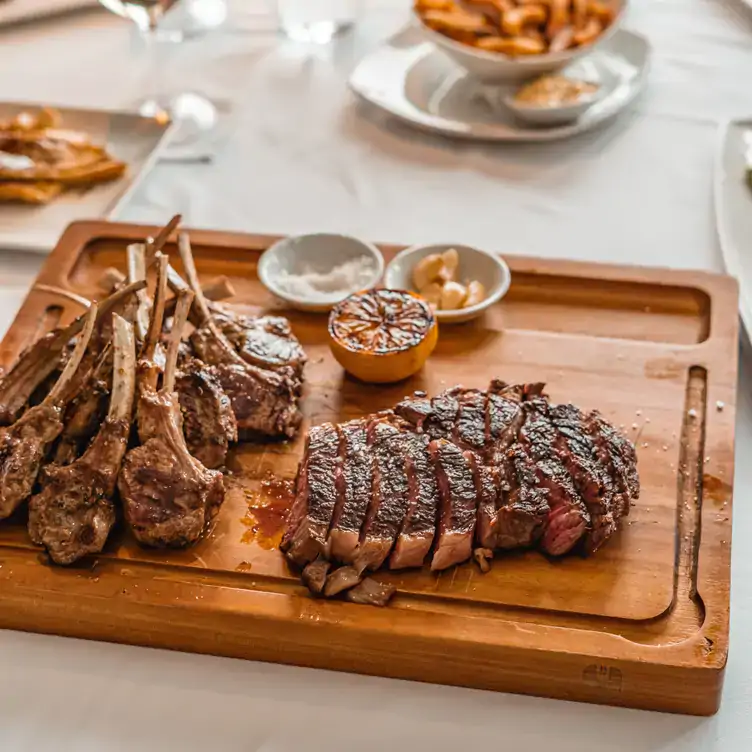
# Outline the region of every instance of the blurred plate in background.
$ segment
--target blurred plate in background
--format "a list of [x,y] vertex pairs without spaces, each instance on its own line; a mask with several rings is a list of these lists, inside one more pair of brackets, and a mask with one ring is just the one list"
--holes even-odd
[[[79,192],[69,191],[41,206],[8,203],[0,205],[0,249],[47,253],[52,250],[65,227],[73,221],[81,219],[105,218],[116,211],[120,205],[126,201],[155,162],[169,135],[171,124],[161,124],[154,120],[130,113],[65,108],[52,105],[61,113],[63,128],[86,132],[95,143],[106,145],[109,154],[127,164],[127,173],[120,179]],[[21,111],[38,109],[39,104],[0,103],[0,122],[10,119]]]

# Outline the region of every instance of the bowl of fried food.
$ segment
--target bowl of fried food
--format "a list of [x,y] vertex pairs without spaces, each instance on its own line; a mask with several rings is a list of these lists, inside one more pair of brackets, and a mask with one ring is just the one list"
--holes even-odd
[[466,245],[445,243],[439,244],[414,246],[397,254],[387,267],[384,278],[385,287],[396,289],[401,289],[416,293],[426,300],[441,324],[463,323],[476,318],[506,295],[511,283],[511,272],[505,261],[496,254]]
[[619,27],[627,0],[414,0],[414,14],[426,37],[473,76],[486,83],[502,83],[517,82],[561,69],[574,60],[587,54],[597,45],[611,37]]

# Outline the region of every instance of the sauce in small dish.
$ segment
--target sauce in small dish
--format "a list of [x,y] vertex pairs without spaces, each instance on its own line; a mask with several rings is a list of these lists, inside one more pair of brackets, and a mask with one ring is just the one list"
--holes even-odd
[[534,125],[543,126],[556,126],[575,121],[602,98],[606,92],[603,84],[560,74],[551,74],[536,78],[503,98],[504,104],[518,119]]
[[591,100],[598,90],[600,86],[594,82],[573,79],[560,75],[545,75],[526,84],[519,89],[514,96],[514,102],[518,105],[538,107],[558,107],[578,103],[584,99]]

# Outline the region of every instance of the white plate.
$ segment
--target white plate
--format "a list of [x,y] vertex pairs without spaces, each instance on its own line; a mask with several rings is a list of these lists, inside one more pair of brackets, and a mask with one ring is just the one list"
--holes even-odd
[[608,89],[608,93],[574,122],[554,127],[532,127],[519,124],[501,101],[510,90],[509,86],[490,87],[475,80],[440,51],[414,27],[408,27],[362,61],[354,71],[349,82],[353,91],[365,100],[404,121],[422,129],[464,139],[494,141],[546,141],[564,138],[586,131],[612,118],[630,104],[643,89],[649,68],[650,46],[645,37],[622,29],[591,54],[563,69],[574,77],[598,81]]
[[88,8],[93,8],[99,5],[99,0],[0,0],[0,27],[38,20],[48,17],[58,16]]
[[[118,180],[96,186],[84,192],[69,191],[43,206],[31,206],[20,204],[0,204],[0,249],[7,249],[47,253],[54,247],[63,230],[73,221],[86,218],[103,218],[116,211],[129,197],[154,163],[169,134],[170,126],[136,114],[57,107],[62,117],[63,127],[86,132],[97,143],[106,144],[110,154],[129,165],[125,176]],[[23,109],[36,109],[40,105],[0,103],[0,120],[7,120]]]
[[[752,145],[752,119],[728,122],[721,129],[715,167],[714,192],[716,219],[721,249],[727,272],[737,279],[740,289],[740,315],[746,331],[752,338],[752,190],[746,182],[745,170],[746,166],[745,153]],[[749,133],[749,146],[744,138]]]

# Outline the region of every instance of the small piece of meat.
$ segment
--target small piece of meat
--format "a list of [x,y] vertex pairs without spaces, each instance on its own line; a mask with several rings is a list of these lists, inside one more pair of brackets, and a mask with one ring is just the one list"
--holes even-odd
[[473,552],[473,557],[482,573],[488,573],[491,567],[489,562],[493,559],[493,550],[488,548],[476,548]]
[[480,547],[494,549],[496,542],[498,521],[497,502],[499,492],[498,479],[495,475],[495,469],[485,466],[474,452],[466,451],[465,456],[472,470],[478,504],[476,531],[476,539]]
[[78,395],[68,407],[64,420],[65,426],[59,441],[55,449],[54,462],[58,465],[67,465],[79,458],[101,425],[105,417],[110,390],[106,382],[99,379],[92,379],[86,386],[85,390]]
[[62,416],[63,410],[57,405],[46,405],[42,404],[29,410],[10,427],[0,432],[0,520],[9,517],[32,493],[43,460],[50,444],[59,436],[63,429]]
[[424,422],[424,429],[432,439],[445,438],[449,438],[453,435],[455,425],[459,412],[459,402],[454,394],[450,392],[444,392],[431,400],[432,410],[432,415]]
[[351,564],[354,560],[359,541],[360,531],[366,516],[372,493],[372,482],[373,478],[372,459],[368,443],[367,420],[355,420],[341,425],[342,445],[342,475],[341,504],[333,519],[329,537],[331,557],[336,560]]
[[597,457],[612,475],[617,495],[618,504],[615,504],[614,514],[617,519],[628,514],[630,507],[630,498],[635,499],[639,497],[640,489],[639,478],[636,467],[637,459],[634,444],[619,432],[601,416],[599,412],[594,410],[587,415],[585,425],[595,444]]
[[482,452],[486,446],[487,439],[486,432],[486,393],[475,390],[468,390],[459,398],[459,408],[453,436],[455,442],[464,448]]
[[295,436],[302,420],[302,415],[298,403],[299,384],[295,384],[287,377],[277,372],[259,369],[248,364],[219,363],[215,369],[216,377],[229,398],[237,421],[238,435],[242,438],[266,437],[271,438],[291,438]]
[[435,551],[431,564],[431,570],[438,571],[471,558],[474,531],[476,519],[477,497],[471,468],[460,448],[444,439],[432,441],[429,447],[435,466],[439,492],[439,525]]
[[396,592],[396,588],[392,585],[382,584],[371,578],[365,578],[360,584],[347,591],[346,598],[351,602],[364,605],[386,606]]
[[332,597],[356,586],[362,581],[363,568],[348,565],[339,568],[327,576],[323,594],[327,597]]
[[31,499],[29,505],[29,534],[34,543],[45,546],[54,562],[65,565],[73,563],[86,554],[102,550],[116,518],[115,507],[112,501],[121,461],[126,449],[130,428],[130,420],[106,420],[83,457],[67,466],[48,465],[41,474],[42,492]]
[[300,378],[307,358],[298,340],[294,335],[287,319],[275,316],[250,317],[246,316],[235,316],[226,312],[214,314],[214,319],[223,333],[235,348],[241,358],[247,362],[262,368],[274,370],[289,366]]
[[329,557],[327,538],[338,495],[338,474],[342,471],[339,457],[340,441],[338,427],[328,422],[310,429],[304,461],[298,479],[296,496],[291,514],[291,523],[296,525],[295,529],[288,527],[289,534],[283,540],[283,547],[290,559],[301,567],[320,556]]
[[431,403],[431,399],[426,396],[424,392],[420,392],[410,397],[407,397],[396,405],[394,409],[395,414],[399,416],[414,426],[415,430],[422,431],[424,421],[433,414],[433,409]]
[[301,576],[304,583],[313,594],[321,594],[327,581],[327,574],[332,564],[326,559],[319,557],[304,568]]
[[215,469],[225,466],[229,445],[237,440],[237,425],[230,400],[222,388],[212,369],[198,359],[190,358],[182,361],[176,380],[176,385],[183,417],[183,429],[187,445],[191,454],[209,469]]
[[572,549],[590,526],[590,518],[584,503],[575,488],[571,475],[561,460],[556,450],[557,432],[547,417],[533,408],[533,402],[527,408],[526,420],[520,432],[520,441],[535,464],[538,483],[549,491],[548,500],[550,511],[541,542],[542,549],[549,554],[556,556],[561,555]]
[[613,513],[617,501],[614,492],[614,484],[607,470],[598,458],[596,447],[588,433],[585,424],[585,417],[576,406],[569,404],[549,406],[547,413],[548,417],[559,433],[557,445],[559,455],[569,471],[588,509],[592,523],[584,538],[583,545],[585,553],[592,553],[610,538],[616,530],[616,520]]
[[500,462],[504,453],[516,440],[520,428],[524,420],[524,414],[518,402],[514,400],[489,391],[487,395],[486,410],[486,429],[487,443],[489,450],[487,455],[490,461],[496,461],[497,454]]
[[504,464],[502,468],[501,492],[497,514],[497,524],[496,547],[502,549],[527,548],[535,544],[542,533],[550,510],[547,498],[549,493],[548,489],[539,487],[535,464],[520,444],[514,444],[507,452]]
[[388,556],[401,529],[409,504],[409,486],[404,449],[405,437],[399,429],[387,422],[377,419],[369,427],[371,450],[373,461],[373,479],[372,494],[355,559],[356,565],[375,570],[379,568]]
[[438,506],[438,488],[432,458],[428,448],[429,440],[424,434],[406,434],[403,445],[405,452],[409,494],[409,505],[389,563],[390,568],[395,569],[411,567],[421,567],[430,550],[436,530],[436,521]]
[[143,443],[128,453],[119,477],[118,485],[127,523],[137,540],[143,544],[156,547],[183,547],[196,541],[201,535],[206,525],[216,514],[224,499],[224,486],[222,474],[206,468],[188,452],[182,432],[180,408],[177,393],[156,393],[142,392],[139,404],[139,434]]
[[68,326],[45,334],[24,350],[11,368],[0,377],[0,426],[9,426],[20,417],[23,410],[41,384],[46,384],[46,388],[37,403],[41,402],[53,386],[66,362],[70,352],[72,338],[80,332],[83,327],[84,318],[80,317]]

